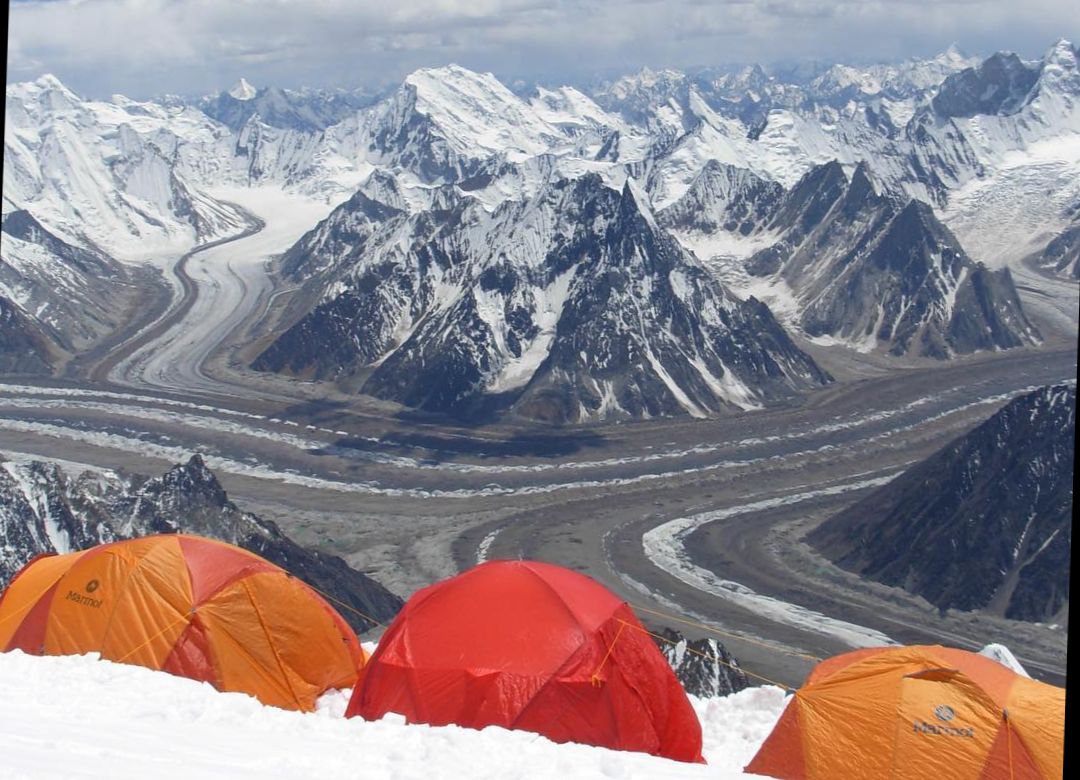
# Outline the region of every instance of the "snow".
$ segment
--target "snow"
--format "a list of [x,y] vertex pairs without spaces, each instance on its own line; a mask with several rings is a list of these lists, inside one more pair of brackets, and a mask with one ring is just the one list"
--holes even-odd
[[[527,383],[548,356],[563,309],[568,298],[577,269],[572,267],[555,278],[547,288],[533,287],[531,291],[533,300],[534,323],[540,331],[522,351],[520,356],[509,358],[494,381],[488,385],[489,392],[502,392],[515,389]],[[500,310],[497,327],[505,330],[506,324]]]
[[1026,670],[1008,647],[995,643],[987,645],[979,651],[979,654],[997,661],[1011,670],[1025,677],[1030,677]]
[[257,91],[251,84],[242,77],[227,93],[234,98],[241,101],[247,101],[256,97]]
[[64,778],[154,778],[158,780],[273,778],[351,777],[504,779],[513,777],[564,780],[598,777],[668,779],[749,777],[741,771],[771,730],[787,700],[777,687],[751,688],[725,698],[691,699],[702,725],[707,765],[692,765],[639,754],[573,744],[555,744],[535,734],[492,727],[481,730],[404,724],[398,715],[374,722],[343,718],[348,691],[324,695],[315,713],[305,714],[270,708],[243,694],[217,692],[210,685],[142,668],[101,661],[94,656],[34,657],[15,651],[0,656],[0,741],[4,745],[0,780]]

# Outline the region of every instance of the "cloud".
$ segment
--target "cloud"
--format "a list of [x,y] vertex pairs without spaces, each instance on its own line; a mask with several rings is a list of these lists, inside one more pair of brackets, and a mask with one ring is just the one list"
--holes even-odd
[[141,97],[164,92],[199,93],[225,88],[242,75],[256,84],[350,86],[391,84],[417,67],[455,62],[511,79],[582,80],[596,73],[651,67],[787,61],[809,58],[861,61],[934,54],[955,40],[966,50],[980,54],[1006,47],[1033,56],[1059,37],[1080,37],[1080,4],[1067,0],[887,0],[396,0],[28,0],[17,0],[9,6],[8,80],[23,80],[51,70],[82,93],[98,96],[119,92]]

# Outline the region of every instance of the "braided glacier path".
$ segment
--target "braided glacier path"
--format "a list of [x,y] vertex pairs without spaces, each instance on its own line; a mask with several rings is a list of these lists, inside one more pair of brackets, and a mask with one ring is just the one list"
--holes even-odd
[[253,215],[254,228],[240,235],[191,252],[178,263],[175,271],[181,282],[182,297],[157,334],[113,367],[107,377],[114,382],[136,388],[218,395],[231,392],[220,380],[207,376],[204,368],[211,355],[227,344],[237,328],[260,308],[272,291],[269,263],[330,212],[335,204],[293,195],[274,188],[232,188],[212,192],[214,196],[238,205]]

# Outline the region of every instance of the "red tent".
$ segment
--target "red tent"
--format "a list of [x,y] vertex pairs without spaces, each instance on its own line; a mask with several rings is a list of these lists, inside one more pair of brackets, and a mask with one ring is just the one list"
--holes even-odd
[[688,762],[703,762],[701,727],[679,681],[629,607],[604,587],[588,577],[554,565],[523,561],[492,561],[415,593],[385,633],[355,688],[346,714],[376,721],[388,712],[403,714],[408,722],[481,728],[491,725],[536,732],[558,742],[575,742],[642,752]]

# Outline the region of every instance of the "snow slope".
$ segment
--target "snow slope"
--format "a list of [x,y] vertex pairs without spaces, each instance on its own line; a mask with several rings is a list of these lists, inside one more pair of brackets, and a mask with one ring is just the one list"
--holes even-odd
[[557,745],[538,735],[493,727],[478,731],[460,728],[407,725],[391,717],[375,723],[343,718],[348,692],[326,695],[313,715],[270,708],[243,694],[220,694],[209,685],[138,667],[99,661],[95,656],[35,657],[16,651],[0,655],[0,743],[0,780],[63,778],[154,778],[158,780],[301,778],[357,777],[432,780],[436,778],[550,778],[560,780],[583,778],[736,778],[772,728],[786,701],[781,688],[751,688],[726,698],[692,700],[703,726],[706,766],[686,764],[639,754],[578,745]]

